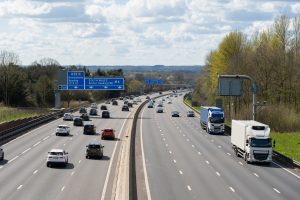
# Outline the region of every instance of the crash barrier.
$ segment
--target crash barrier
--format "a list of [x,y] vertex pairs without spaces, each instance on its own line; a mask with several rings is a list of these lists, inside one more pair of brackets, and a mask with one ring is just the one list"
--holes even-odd
[[10,124],[9,125],[9,126],[0,130],[0,145],[2,145],[20,136],[25,133],[25,132],[42,124],[58,118],[62,117],[64,113],[69,112],[73,112],[79,109],[79,107],[71,109],[66,109],[52,112],[52,113],[39,116],[32,118],[31,118],[16,120]]
[[[147,100],[140,105],[135,113],[134,117],[131,131],[130,150],[130,158],[129,163],[130,167],[129,172],[129,199],[132,200],[137,200],[138,198],[137,192],[136,175],[136,162],[135,158],[136,158],[135,154],[136,152],[135,147],[137,123],[138,118],[140,113],[142,109],[149,101],[150,100]],[[161,97],[169,95],[170,93],[162,95],[153,98],[151,99],[156,99]]]
[[[274,150],[273,151],[272,159],[276,162],[283,164],[283,165],[295,168],[300,168],[300,163],[280,153]],[[231,127],[227,125],[225,125],[225,133],[223,134],[230,136],[231,134]],[[185,106],[186,105],[193,110],[199,114],[200,114],[199,111],[190,106],[189,104],[184,101]]]

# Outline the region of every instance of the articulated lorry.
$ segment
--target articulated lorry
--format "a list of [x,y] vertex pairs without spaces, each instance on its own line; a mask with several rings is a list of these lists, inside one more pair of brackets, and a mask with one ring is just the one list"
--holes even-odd
[[200,112],[200,123],[202,128],[208,132],[206,133],[224,133],[225,130],[224,125],[224,109],[216,107],[214,107],[202,106]]
[[252,120],[232,120],[231,135],[231,139],[232,147],[238,157],[241,156],[247,163],[254,162],[263,162],[270,163],[272,160],[272,141],[270,137],[270,130],[269,126],[259,122]]

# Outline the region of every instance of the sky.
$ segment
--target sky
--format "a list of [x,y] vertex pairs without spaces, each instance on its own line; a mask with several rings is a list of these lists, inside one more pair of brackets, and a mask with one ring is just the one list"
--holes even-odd
[[44,57],[53,58],[63,65],[199,65],[203,65],[209,52],[216,49],[226,34],[232,31],[241,31],[249,35],[265,30],[282,14],[291,17],[300,16],[300,0],[159,0],[0,0],[0,50],[5,50],[18,54],[23,65],[27,65]]

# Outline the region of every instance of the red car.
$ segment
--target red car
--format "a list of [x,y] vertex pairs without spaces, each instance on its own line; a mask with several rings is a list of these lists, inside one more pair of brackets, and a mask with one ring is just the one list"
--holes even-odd
[[104,139],[108,138],[114,140],[115,138],[115,130],[111,128],[106,128],[102,130],[101,139]]

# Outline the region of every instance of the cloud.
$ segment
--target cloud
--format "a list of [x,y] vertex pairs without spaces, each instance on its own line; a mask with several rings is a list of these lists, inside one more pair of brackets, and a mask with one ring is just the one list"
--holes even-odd
[[25,15],[34,16],[42,14],[47,13],[51,10],[51,6],[49,4],[37,3],[32,2],[23,0],[17,0],[13,1],[6,1],[0,2],[0,16],[6,16],[21,15]]

